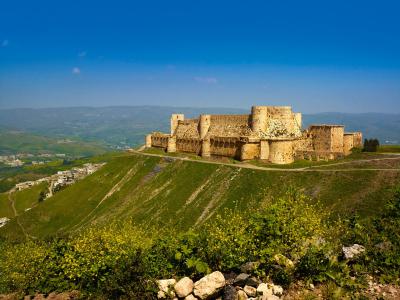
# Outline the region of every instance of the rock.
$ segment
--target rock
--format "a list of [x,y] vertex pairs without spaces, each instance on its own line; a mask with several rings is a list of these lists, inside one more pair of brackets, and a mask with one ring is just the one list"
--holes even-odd
[[261,299],[264,300],[279,300],[280,298],[278,296],[274,295],[263,295]]
[[240,271],[243,273],[250,273],[254,271],[259,267],[260,263],[261,262],[247,262],[240,267]]
[[246,285],[243,289],[244,292],[250,297],[255,297],[257,294],[257,289],[254,287]]
[[186,300],[198,300],[196,297],[191,294],[187,296],[183,299]]
[[34,300],[41,300],[45,299],[45,296],[42,294],[36,294],[33,299]]
[[233,283],[236,286],[241,286],[241,287],[245,286],[247,280],[250,276],[251,275],[244,273],[242,273],[238,275],[235,279]]
[[272,291],[274,295],[281,296],[283,293],[283,288],[279,285],[273,285],[272,287]]
[[253,276],[251,277],[249,277],[246,281],[246,285],[251,286],[257,288],[258,286],[261,282],[259,279]]
[[238,294],[236,288],[231,285],[226,285],[223,292],[223,299],[226,300],[237,300]]
[[175,296],[175,292],[173,290],[173,286],[175,285],[176,281],[175,279],[165,279],[161,280],[158,280],[157,282],[159,289],[159,291],[157,295],[158,299],[162,299],[167,298],[167,297],[172,298]]
[[262,295],[273,295],[273,292],[271,288],[269,288],[269,287],[266,283],[262,283],[258,286],[257,290],[257,294]]
[[353,244],[352,246],[347,247],[343,246],[342,248],[343,254],[345,259],[352,259],[358,256],[362,253],[365,252],[365,247],[361,245],[357,244]]
[[226,285],[232,285],[234,281],[234,280],[237,276],[238,275],[233,272],[229,272],[231,273],[223,273],[223,274],[225,278]]
[[309,286],[310,289],[313,290],[315,289],[315,287],[313,283],[310,283]]
[[187,296],[192,293],[194,284],[192,280],[188,277],[184,277],[177,282],[174,287],[176,295],[181,298],[183,298]]
[[236,299],[241,300],[247,300],[248,298],[247,294],[242,290],[238,290],[238,298]]
[[200,298],[201,299],[206,299],[218,293],[221,288],[225,286],[225,279],[222,273],[218,271],[216,271],[202,278],[194,284],[194,294],[195,296]]

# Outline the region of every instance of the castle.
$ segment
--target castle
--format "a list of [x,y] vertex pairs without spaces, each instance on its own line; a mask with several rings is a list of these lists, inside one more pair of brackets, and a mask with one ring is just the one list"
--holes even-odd
[[261,159],[276,164],[288,164],[297,159],[322,160],[328,160],[343,157],[351,153],[352,148],[362,146],[362,132],[344,133],[344,125],[311,125],[307,130],[302,130],[302,113],[293,113],[291,106],[252,106],[251,114],[237,115],[211,115],[205,114],[193,119],[185,119],[184,114],[171,114],[171,130],[170,134],[155,132],[146,136],[145,146],[162,148],[169,152],[186,152],[198,154],[203,157],[220,156],[230,157],[241,160]]

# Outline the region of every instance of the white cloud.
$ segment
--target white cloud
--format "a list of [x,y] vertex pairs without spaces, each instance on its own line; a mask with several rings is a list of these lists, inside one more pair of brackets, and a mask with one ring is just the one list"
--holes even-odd
[[215,84],[219,81],[214,77],[194,77],[194,80],[197,82],[211,84]]
[[7,47],[9,45],[9,41],[7,40],[3,40],[1,44],[2,47]]
[[82,72],[81,71],[78,67],[74,67],[72,70],[72,74],[74,74],[78,75]]
[[78,57],[84,57],[88,54],[87,53],[86,51],[83,51],[78,53]]

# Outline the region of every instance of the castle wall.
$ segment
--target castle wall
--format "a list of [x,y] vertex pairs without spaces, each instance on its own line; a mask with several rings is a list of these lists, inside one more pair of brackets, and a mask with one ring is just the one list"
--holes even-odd
[[293,149],[294,144],[292,140],[271,140],[269,144],[269,160],[271,163],[278,164],[285,164],[292,163],[294,160],[294,147]]
[[330,151],[331,147],[331,128],[326,126],[316,126],[314,125],[309,127],[309,133],[311,134],[313,146],[313,150],[320,152],[323,152]]
[[200,139],[198,138],[181,138],[177,137],[176,140],[176,147],[177,151],[182,152],[186,152],[199,154],[201,153],[202,143]]
[[174,137],[169,137],[168,140],[167,147],[167,151],[168,153],[172,153],[176,152],[176,138]]
[[343,151],[345,155],[347,155],[351,154],[351,149],[355,148],[354,147],[354,137],[352,133],[346,133],[343,138]]
[[203,141],[202,139],[201,150],[201,156],[205,158],[210,157],[211,155],[211,143],[209,139],[204,139]]
[[157,133],[153,133],[151,136],[151,143],[152,147],[166,148],[168,147],[168,143],[169,135],[165,134]]
[[330,151],[335,152],[343,152],[343,147],[344,143],[343,139],[344,135],[344,126],[336,126],[332,128],[331,135],[331,147]]
[[213,155],[231,157],[243,160],[258,158],[279,164],[291,163],[295,159],[302,159],[325,160],[338,158],[349,154],[352,147],[362,147],[362,134],[358,132],[344,134],[344,126],[338,125],[311,125],[307,131],[301,131],[302,121],[302,113],[293,113],[290,106],[253,106],[251,114],[235,115],[201,115],[196,119],[185,119],[183,114],[172,114],[171,119],[171,134],[154,133],[145,137],[145,147],[159,147],[171,152],[176,151],[194,153],[206,157]]
[[268,160],[269,158],[269,142],[266,140],[261,140],[260,143],[260,159],[264,160]]
[[259,157],[260,153],[260,144],[258,143],[244,143],[243,145],[242,143],[240,154],[240,160],[250,160]]
[[210,140],[210,151],[211,155],[221,156],[232,157],[240,158],[241,146],[241,142],[240,144],[239,138],[225,137],[211,137]]

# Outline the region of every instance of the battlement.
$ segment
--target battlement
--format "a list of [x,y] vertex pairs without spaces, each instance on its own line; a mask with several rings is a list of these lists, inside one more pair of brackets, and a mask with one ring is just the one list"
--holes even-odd
[[352,148],[362,146],[362,136],[361,132],[349,133],[344,133],[344,125],[314,124],[302,132],[302,114],[293,112],[291,106],[252,106],[250,114],[232,115],[216,115],[204,114],[192,119],[185,119],[184,114],[172,114],[171,119],[171,129],[169,134],[154,133],[146,136],[146,147],[161,147],[170,152],[178,151],[195,153],[207,157],[214,155],[232,157],[242,160],[253,159],[257,158],[280,164],[291,163],[296,159],[313,158],[333,159],[349,154]]

